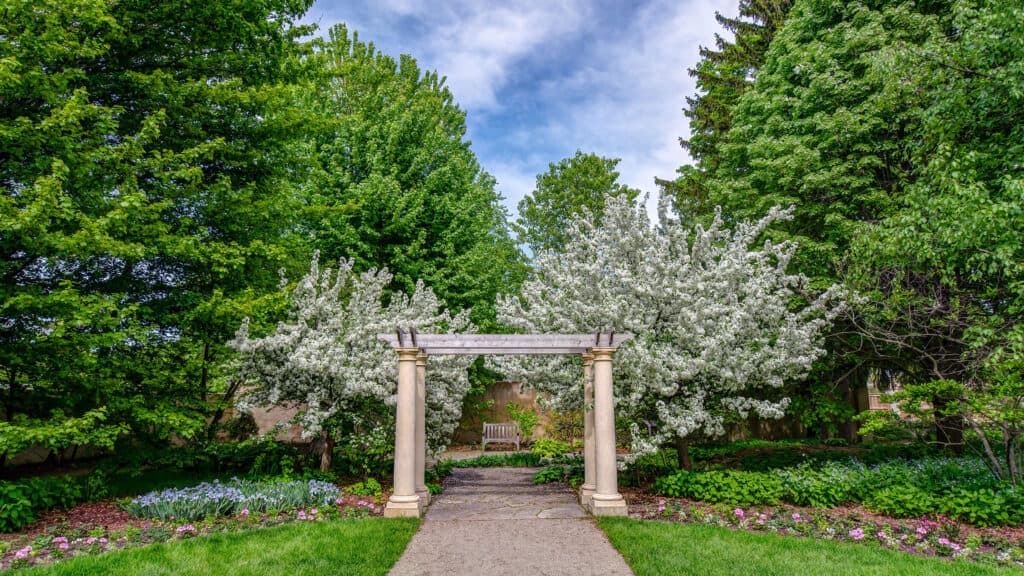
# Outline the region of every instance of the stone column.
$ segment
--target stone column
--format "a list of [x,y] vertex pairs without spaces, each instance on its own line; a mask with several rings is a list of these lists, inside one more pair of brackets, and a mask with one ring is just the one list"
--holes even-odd
[[394,481],[393,492],[388,501],[384,511],[385,517],[420,517],[419,496],[415,492],[416,484],[416,379],[416,362],[420,350],[416,348],[395,348],[398,355],[398,380],[395,436]]
[[596,490],[592,497],[590,508],[591,513],[597,516],[626,516],[628,511],[624,500],[617,488],[617,477],[612,369],[612,358],[615,348],[593,348],[594,410],[596,469]]
[[421,353],[417,356],[416,365],[416,447],[415,462],[416,492],[420,499],[421,506],[426,506],[430,500],[430,494],[425,482],[425,461],[426,455],[425,432],[425,380],[426,366],[428,355]]
[[580,500],[583,507],[589,509],[592,497],[596,489],[596,472],[594,430],[594,407],[593,355],[588,353],[582,354],[584,383],[584,482],[580,489]]

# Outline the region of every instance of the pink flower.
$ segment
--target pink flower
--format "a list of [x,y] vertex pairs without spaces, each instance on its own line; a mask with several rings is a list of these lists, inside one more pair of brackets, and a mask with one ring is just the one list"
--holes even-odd
[[55,537],[53,540],[54,543],[67,543],[68,541],[67,537],[60,536],[59,537]]
[[883,539],[883,540],[888,538],[888,535],[883,531],[878,531],[876,535],[879,539]]
[[188,533],[197,531],[194,526],[190,524],[188,525],[183,525],[176,528],[176,533]]
[[247,517],[250,515],[250,511],[246,508],[239,513],[243,516]]
[[305,520],[306,519],[306,515],[305,511],[301,510],[297,513],[297,518],[301,520]]
[[848,531],[848,535],[855,540],[860,540],[864,538],[864,533],[861,527]]
[[798,513],[793,513],[792,516],[793,521],[799,523],[801,520],[801,515]]
[[760,525],[764,525],[765,524],[765,520],[763,518],[759,518],[756,522],[756,524]]
[[961,546],[957,543],[954,542],[950,544],[950,548],[954,551],[959,551],[961,550]]
[[733,512],[736,517],[741,519],[744,518],[745,513],[744,512],[741,508],[735,508]]
[[24,559],[28,558],[33,549],[32,546],[26,546],[16,552],[15,557],[17,559]]
[[916,529],[916,533],[921,536],[924,536],[928,534],[928,530],[925,527],[921,526]]
[[950,540],[944,537],[938,539],[938,544],[940,545],[947,546],[950,544]]
[[318,509],[314,508],[310,510],[310,512],[313,516],[314,515],[318,514]]
[[95,537],[90,537],[86,540],[86,544],[90,544],[88,545],[94,544],[96,543],[98,539]]
[[103,544],[107,544],[108,543],[108,539],[106,537],[103,537],[99,538],[99,543]]
[[338,505],[342,505],[344,501],[342,497],[341,499],[340,497],[335,500],[335,504]]
[[376,509],[376,507],[373,503],[369,503],[367,506],[368,509],[371,510],[371,511]]
[[66,543],[60,543],[57,547],[61,550],[68,550],[69,548],[69,544],[65,542]]

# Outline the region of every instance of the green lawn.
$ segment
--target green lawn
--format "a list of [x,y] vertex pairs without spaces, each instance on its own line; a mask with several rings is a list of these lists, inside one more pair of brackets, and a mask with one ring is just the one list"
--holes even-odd
[[676,524],[617,518],[601,518],[599,524],[638,576],[682,575],[819,576],[883,575],[888,576],[933,575],[980,575],[1021,573],[1010,568],[998,569],[969,563],[919,557],[861,544],[833,542],[738,531],[708,526]]
[[238,533],[203,536],[187,541],[153,545],[131,550],[90,557],[74,559],[27,571],[34,576],[78,576],[95,575],[118,576],[197,576],[201,575],[260,576],[326,576],[330,575],[363,576],[384,576],[399,557],[419,525],[418,519],[372,519],[310,522]]

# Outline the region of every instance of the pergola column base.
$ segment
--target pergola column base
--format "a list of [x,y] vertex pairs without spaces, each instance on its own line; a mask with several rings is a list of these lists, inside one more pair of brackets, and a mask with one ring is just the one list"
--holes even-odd
[[589,510],[593,496],[596,491],[596,486],[589,484],[583,484],[580,488],[579,497],[580,503],[583,508]]
[[609,495],[593,494],[589,508],[590,513],[595,516],[615,516],[624,517],[628,515],[628,508],[624,499],[620,494]]
[[431,495],[428,488],[424,488],[422,489],[417,489],[416,493],[419,498],[419,501],[422,508],[426,508],[430,503],[431,499]]
[[391,518],[408,517],[419,518],[422,514],[422,508],[420,502],[420,497],[416,495],[408,496],[398,496],[392,495],[389,499],[384,510],[384,517]]

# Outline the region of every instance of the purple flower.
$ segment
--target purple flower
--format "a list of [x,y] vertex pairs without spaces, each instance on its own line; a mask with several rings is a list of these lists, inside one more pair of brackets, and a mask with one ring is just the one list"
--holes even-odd
[[793,513],[792,516],[793,521],[799,523],[801,520],[801,515],[798,513]]
[[733,512],[736,517],[741,519],[744,518],[745,513],[744,512],[741,508],[735,508]]
[[848,531],[848,535],[855,540],[860,540],[864,538],[864,533],[861,527]]

